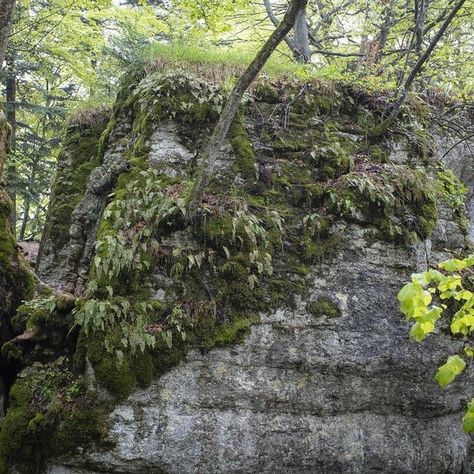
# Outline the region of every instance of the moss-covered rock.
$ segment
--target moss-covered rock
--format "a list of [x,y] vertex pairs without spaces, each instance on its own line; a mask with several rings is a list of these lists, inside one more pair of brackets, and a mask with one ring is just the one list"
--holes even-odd
[[[156,132],[171,122],[182,143],[197,157],[222,107],[223,95],[219,88],[181,73],[164,74],[136,69],[125,78],[110,122],[94,129],[71,130],[64,148],[48,220],[49,242],[66,243],[71,210],[83,192],[88,175],[101,157],[118,140],[118,154],[131,165],[119,174],[113,191],[107,194],[105,213],[100,216],[94,254],[85,291],[77,301],[66,295],[54,297],[54,309],[25,305],[13,320],[16,328],[68,341],[62,346],[52,339],[49,358],[32,349],[29,365],[39,360],[50,369],[60,352],[68,357],[71,378],[58,384],[59,396],[36,405],[35,393],[42,378],[31,374],[17,384],[29,388],[28,403],[14,405],[4,434],[4,461],[9,459],[8,431],[20,426],[16,444],[40,452],[40,458],[70,450],[90,439],[102,439],[106,427],[101,416],[117,402],[183,361],[190,350],[208,351],[212,348],[241,342],[263,313],[283,307],[295,307],[299,297],[308,300],[309,274],[314,265],[330,258],[342,240],[335,225],[339,220],[351,220],[374,229],[378,237],[405,244],[414,236],[428,238],[437,219],[436,197],[427,170],[387,163],[387,152],[381,143],[363,144],[340,130],[341,121],[358,121],[367,127],[379,116],[365,95],[363,105],[354,91],[325,89],[319,84],[279,84],[260,82],[254,90],[255,102],[246,104],[235,120],[228,136],[232,147],[226,172],[218,170],[206,193],[196,219],[188,223],[185,207],[193,184],[191,177],[197,160],[190,159],[184,171],[171,177],[149,165],[149,155]],[[93,368],[93,381],[110,393],[110,406],[92,405],[90,414],[83,410],[90,394],[81,384],[81,374]],[[315,317],[335,318],[342,312],[332,299],[321,298],[307,303],[307,311]],[[21,360],[26,346],[13,342],[4,349],[10,359]],[[39,433],[52,444],[49,453],[39,444],[29,445],[28,431]],[[74,321],[80,330],[67,339]],[[99,421],[96,427],[90,426],[94,415]]]
[[108,130],[110,134],[110,127],[106,129],[108,123],[115,123],[110,118],[111,111],[101,107],[97,111],[91,110],[82,117],[72,117],[68,127],[62,148],[58,158],[57,172],[52,185],[52,195],[50,200],[46,222],[42,237],[42,243],[37,263],[39,266],[44,257],[58,254],[69,241],[69,230],[71,223],[71,216],[74,209],[81,199],[85,192],[90,172],[100,164],[99,143],[103,134],[102,141],[106,140]]
[[327,316],[325,317],[332,318],[337,317],[341,315],[340,309],[331,299],[324,297],[320,297],[315,301],[311,301],[307,303],[306,307],[309,313],[316,317]]

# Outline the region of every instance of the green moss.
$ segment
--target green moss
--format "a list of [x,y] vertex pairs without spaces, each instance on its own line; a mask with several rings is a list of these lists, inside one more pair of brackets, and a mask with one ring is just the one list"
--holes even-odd
[[331,318],[338,317],[342,314],[339,308],[330,298],[321,297],[314,301],[308,302],[306,308],[313,316],[318,317],[325,316]]
[[245,336],[250,332],[250,328],[254,323],[258,321],[258,318],[241,318],[243,319],[238,319],[233,323],[229,324],[225,324],[218,327],[212,336],[213,343],[216,347],[240,343]]
[[134,374],[136,381],[137,385],[143,388],[148,387],[151,383],[153,378],[154,372],[153,360],[152,356],[148,350],[143,352],[139,352],[131,357],[130,367]]
[[[10,391],[10,405],[1,427],[0,436],[0,472],[10,472],[7,468],[14,468],[25,474],[43,472],[46,460],[52,456],[56,456],[73,451],[79,446],[86,446],[102,440],[106,433],[106,406],[98,407],[94,400],[84,397],[78,384],[72,380],[70,371],[51,367],[30,372],[29,376],[15,383]],[[75,395],[75,404],[70,403]]]
[[446,167],[447,166],[440,162],[437,165],[437,175],[436,184],[437,192],[443,202],[451,209],[454,218],[463,232],[467,234],[467,228],[468,222],[466,205],[467,195],[468,191],[465,184],[460,180],[450,168]]
[[204,218],[202,230],[202,235],[203,239],[211,244],[218,246],[224,245],[232,241],[233,231],[233,218],[229,215],[209,215]]
[[94,368],[95,375],[98,382],[102,384],[108,390],[119,399],[125,399],[131,394],[136,384],[136,375],[133,370],[130,363],[130,358],[126,355],[120,360],[115,353],[111,353],[104,349],[99,335],[95,335],[94,338],[87,341],[87,355]]
[[325,181],[339,177],[349,172],[352,166],[352,160],[351,155],[355,151],[356,146],[353,141],[347,138],[343,137],[331,132],[325,132],[321,140],[316,143],[314,151],[312,153],[312,157],[316,163],[316,167],[313,172],[313,178],[319,181]]
[[279,94],[278,89],[268,82],[259,82],[256,87],[254,94],[257,101],[264,102],[271,104],[278,104],[279,100]]
[[370,160],[379,163],[386,163],[388,162],[389,154],[389,150],[388,150],[380,145],[373,145],[369,147],[368,154]]
[[6,415],[2,423],[0,434],[0,456],[5,466],[18,466],[24,474],[35,473],[41,464],[42,452],[38,449],[38,445],[42,432],[42,426],[32,421],[38,420],[37,416],[30,408],[30,403],[32,396],[31,391],[25,383],[17,383],[11,388],[9,399],[10,405]]
[[421,239],[428,239],[431,235],[438,221],[438,211],[435,199],[431,198],[432,199],[428,199],[420,206],[418,215],[419,221],[417,231],[418,234]]
[[377,171],[370,173],[361,173],[353,172],[343,177],[332,190],[328,190],[329,201],[328,205],[333,212],[350,219],[356,210],[363,215],[367,222],[376,226],[380,231],[380,238],[397,243],[409,244],[416,237],[423,239],[428,238],[436,225],[438,217],[438,210],[436,204],[436,195],[432,181],[423,169],[413,169],[403,165],[386,164],[379,167]]
[[50,453],[54,453],[54,455],[60,455],[75,452],[79,446],[83,448],[95,443],[104,447],[104,440],[108,432],[108,425],[107,418],[109,410],[107,406],[98,405],[93,401],[83,398],[71,405],[61,415],[57,427],[50,440]]
[[240,173],[243,179],[250,181],[255,181],[256,177],[256,167],[255,154],[252,143],[249,138],[243,122],[243,114],[239,113],[234,120],[230,130],[230,138],[235,156],[235,173]]
[[9,225],[9,218],[12,208],[12,203],[7,193],[0,187],[0,272],[2,268],[8,268],[12,265],[12,260],[16,253],[16,246],[14,238]]

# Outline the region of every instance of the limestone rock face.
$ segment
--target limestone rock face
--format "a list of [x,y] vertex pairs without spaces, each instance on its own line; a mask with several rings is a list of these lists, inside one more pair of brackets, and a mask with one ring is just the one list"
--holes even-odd
[[[466,236],[451,208],[439,202],[440,220],[429,238],[410,244],[380,238],[374,231],[381,219],[377,213],[369,219],[366,207],[331,222],[328,234],[339,237],[337,249],[320,258],[314,256],[302,278],[307,291],[295,296],[296,305],[283,304],[263,312],[241,344],[201,351],[192,349],[178,365],[154,380],[147,388],[136,389],[127,399],[116,404],[109,418],[110,428],[106,444],[78,449],[73,454],[52,460],[46,469],[50,474],[83,473],[323,473],[469,473],[471,438],[461,431],[461,418],[471,394],[474,372],[469,368],[458,382],[442,391],[433,378],[436,368],[451,354],[462,348],[462,341],[436,336],[419,345],[408,338],[408,326],[398,309],[396,294],[412,272],[421,271],[467,245]],[[247,177],[235,171],[235,179],[221,187],[245,186],[258,196],[277,183],[290,200],[310,212],[318,203],[318,182],[336,183],[339,178],[355,168],[360,176],[373,176],[392,167],[411,165],[418,159],[406,144],[392,138],[387,155],[390,163],[365,164],[367,157],[349,157],[362,144],[357,136],[344,136],[349,152],[330,148],[332,143],[320,129],[321,120],[308,122],[324,145],[325,163],[317,154],[322,152],[312,143],[299,143],[283,126],[271,144],[264,142],[265,118],[274,116],[278,108],[264,101],[245,117],[245,126],[256,154],[256,163],[250,165]],[[147,142],[148,162],[170,178],[191,176],[197,149],[180,139],[176,125],[169,121],[157,123]],[[130,122],[121,136],[113,131],[106,157],[114,150],[121,160],[137,138],[136,128]],[[456,169],[472,191],[471,156],[467,147],[450,152],[444,157],[447,162],[456,152]],[[163,248],[190,249],[197,241],[180,229],[159,241]],[[173,280],[157,271],[148,281],[153,299],[161,300],[173,286]],[[220,158],[226,165],[216,171],[219,182],[234,171],[232,157],[238,147],[235,136]],[[393,224],[409,228],[411,220],[400,212]],[[253,179],[253,170],[272,169],[266,179]],[[310,159],[315,172],[313,181],[303,181],[312,171],[302,167]],[[51,267],[42,277],[57,282]],[[289,240],[280,242],[284,252],[291,252]],[[445,154],[441,145],[432,160]],[[297,124],[297,134],[307,125]],[[126,119],[117,116],[118,125]]]
[[[405,251],[378,242],[368,246],[362,228],[352,226],[343,229],[344,247],[332,261],[314,269],[308,277],[312,289],[307,301],[299,301],[296,309],[283,308],[263,316],[242,345],[226,349],[215,349],[206,354],[192,352],[182,364],[117,406],[111,416],[112,427],[110,435],[116,447],[106,451],[93,451],[51,466],[50,473],[101,471],[126,473],[151,472],[188,473],[197,472],[283,472],[365,473],[374,472],[461,473],[467,457],[470,440],[459,427],[465,400],[473,381],[472,372],[459,383],[441,392],[432,376],[445,354],[459,349],[459,344],[435,339],[422,346],[408,340],[406,326],[398,311],[396,297],[400,282],[424,265],[416,259],[417,249]],[[341,310],[338,317],[309,313],[308,302],[328,298]]]

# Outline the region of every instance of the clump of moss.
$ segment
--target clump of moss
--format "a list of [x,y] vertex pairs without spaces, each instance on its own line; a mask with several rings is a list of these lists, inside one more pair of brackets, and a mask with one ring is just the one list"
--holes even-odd
[[351,156],[355,149],[355,145],[350,139],[339,136],[332,132],[328,131],[323,134],[323,139],[317,142],[313,151],[312,157],[315,161],[316,167],[313,171],[313,176],[316,180],[323,181],[337,178],[349,172],[352,166],[352,160]]
[[9,218],[12,207],[12,203],[7,194],[0,185],[0,280],[4,297],[0,306],[0,326],[2,327],[0,344],[4,342],[4,337],[8,337],[11,318],[14,316],[16,309],[20,305],[22,301],[32,298],[35,288],[35,278],[28,265],[21,256],[17,247],[11,227]]
[[468,222],[466,206],[466,202],[468,190],[463,182],[457,177],[453,171],[440,162],[437,166],[437,174],[436,185],[438,193],[442,201],[450,208],[462,231],[466,234]]
[[371,145],[368,150],[368,155],[370,160],[377,163],[387,163],[388,161],[389,155],[389,151],[384,147],[378,144],[374,145]]
[[277,88],[269,82],[259,82],[255,88],[254,95],[257,101],[264,102],[270,104],[278,104],[279,100],[279,93]]
[[1,427],[0,434],[0,458],[1,460],[0,467],[3,463],[3,468],[0,472],[8,474],[8,468],[16,464],[22,467],[25,473],[35,472],[41,460],[41,455],[37,447],[37,437],[42,433],[36,426],[30,426],[30,421],[35,417],[35,413],[30,409],[31,391],[23,384],[18,383],[11,388],[9,398],[10,405]]
[[40,472],[44,467],[46,459],[52,456],[66,453],[77,447],[79,442],[85,445],[98,441],[105,433],[105,418],[106,410],[97,406],[94,400],[87,396],[83,385],[61,361],[48,366],[34,365],[27,369],[28,373],[23,376],[12,386],[9,396],[9,407],[0,429],[0,472],[6,474],[13,467],[25,474]]
[[313,316],[318,317],[325,316],[330,318],[339,317],[341,314],[340,308],[330,299],[325,297],[319,297],[316,301],[312,301],[307,303],[307,309]]
[[235,173],[240,173],[243,179],[250,181],[254,181],[256,178],[256,167],[255,154],[252,143],[249,138],[243,122],[243,114],[239,113],[236,117],[230,129],[230,136],[231,142],[235,156],[235,165],[234,163]]
[[334,212],[345,217],[352,218],[356,213],[359,220],[361,214],[367,222],[377,226],[381,231],[379,237],[397,243],[407,243],[414,237],[425,239],[430,236],[437,222],[438,216],[435,191],[432,182],[425,171],[402,165],[387,165],[377,166],[368,173],[362,168],[344,176],[336,182],[334,187],[327,190],[329,198],[328,204]]

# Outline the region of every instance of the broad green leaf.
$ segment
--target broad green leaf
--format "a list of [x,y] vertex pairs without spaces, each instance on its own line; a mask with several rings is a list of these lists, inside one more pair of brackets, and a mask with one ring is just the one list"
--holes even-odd
[[439,262],[438,267],[447,271],[459,271],[464,269],[467,265],[465,261],[463,260],[456,259],[452,259],[440,263]]
[[449,357],[446,363],[439,367],[435,378],[438,382],[441,387],[444,387],[451,383],[455,378],[458,375],[464,370],[466,364],[462,358],[458,355],[454,355]]
[[463,348],[464,352],[467,356],[471,358],[474,357],[474,348],[473,350],[472,346],[469,345]]
[[474,432],[474,398],[469,402],[468,407],[468,409],[462,421],[463,430],[467,433],[469,433]]

